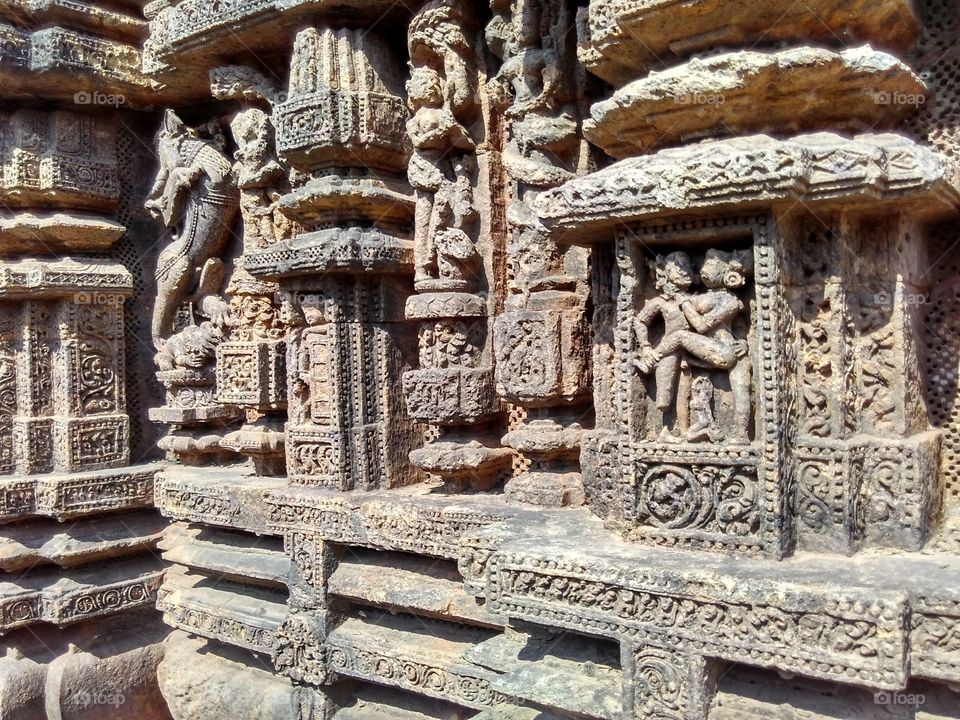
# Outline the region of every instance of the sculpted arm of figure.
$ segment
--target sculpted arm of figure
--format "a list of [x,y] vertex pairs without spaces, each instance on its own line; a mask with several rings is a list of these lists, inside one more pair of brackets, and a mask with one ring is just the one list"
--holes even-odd
[[742,302],[733,293],[726,292],[713,296],[705,312],[701,312],[696,306],[695,300],[689,300],[681,304],[684,314],[691,326],[699,333],[703,334],[725,322],[734,318],[743,308]]
[[681,307],[684,315],[692,328],[698,333],[703,334],[711,328],[706,315],[701,313],[696,304],[695,297],[682,302]]
[[450,107],[457,119],[461,120],[460,113],[467,109],[472,103],[471,79],[467,64],[463,57],[452,50],[448,50],[444,57],[444,65],[446,84],[445,91]]
[[642,347],[649,346],[648,331],[649,324],[657,314],[661,312],[661,302],[659,298],[653,298],[646,302],[638,313],[634,316],[634,330],[638,343]]

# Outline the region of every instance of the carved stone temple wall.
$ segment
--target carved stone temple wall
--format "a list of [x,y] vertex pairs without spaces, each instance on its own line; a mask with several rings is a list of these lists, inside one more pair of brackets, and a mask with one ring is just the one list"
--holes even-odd
[[960,720],[960,7],[952,0],[408,0],[0,0],[0,720]]

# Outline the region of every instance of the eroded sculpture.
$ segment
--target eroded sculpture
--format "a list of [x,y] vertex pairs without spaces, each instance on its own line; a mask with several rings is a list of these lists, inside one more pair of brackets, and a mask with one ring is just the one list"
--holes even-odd
[[0,718],[319,720],[505,720],[960,719],[960,381],[958,104],[960,11],[944,0],[765,1],[561,0],[347,0],[157,0],[147,3],[0,3],[0,660]]

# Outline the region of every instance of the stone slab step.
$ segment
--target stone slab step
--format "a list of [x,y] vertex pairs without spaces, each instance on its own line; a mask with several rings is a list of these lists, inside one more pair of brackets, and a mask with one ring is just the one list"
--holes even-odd
[[332,720],[461,720],[472,715],[471,711],[442,701],[429,699],[392,688],[380,687],[373,685],[363,685],[351,692],[351,703],[337,712]]
[[442,619],[456,621],[499,629],[503,627],[503,621],[486,611],[484,604],[464,590],[461,577],[453,562],[398,553],[379,553],[353,548],[341,562],[329,580],[329,592],[354,602]]
[[0,540],[0,570],[12,572],[42,564],[55,564],[65,568],[113,557],[133,554],[153,548],[160,538],[166,523],[158,513],[150,512],[93,518],[67,525],[51,521],[39,521],[6,527]]
[[360,617],[349,618],[330,634],[327,641],[329,668],[338,674],[405,690],[479,710],[507,700],[491,686],[497,674],[473,665],[463,659],[464,652],[474,645],[489,638],[488,631],[412,616],[370,612]]
[[121,611],[154,603],[163,578],[163,566],[159,559],[150,555],[106,563],[97,563],[67,572],[51,568],[0,581],[0,633],[37,622],[48,622],[63,625],[116,613]]
[[169,562],[200,570],[208,577],[215,578],[220,577],[278,589],[285,589],[290,567],[289,559],[283,550],[282,541],[276,538],[175,523],[166,530],[159,545],[163,558]]
[[619,648],[614,644],[566,634],[550,635],[540,638],[514,633],[508,635],[497,635],[465,652],[466,659],[482,667],[502,673],[493,686],[508,697],[537,706],[596,720],[619,720],[623,712],[623,674],[619,666]]
[[235,646],[272,655],[275,650],[277,629],[288,614],[285,594],[258,587],[211,579],[202,575],[189,573],[182,567],[176,566],[169,570],[157,600],[157,607],[164,615],[164,621],[171,626],[202,637],[210,638]]

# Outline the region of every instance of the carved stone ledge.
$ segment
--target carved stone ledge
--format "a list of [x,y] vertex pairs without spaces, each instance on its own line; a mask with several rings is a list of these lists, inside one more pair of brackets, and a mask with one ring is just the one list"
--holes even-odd
[[154,478],[160,465],[144,465],[117,469],[65,474],[53,474],[0,479],[0,523],[15,521],[30,516],[40,515],[62,520],[115,511],[148,507],[152,504]]
[[445,498],[426,496],[423,488],[415,486],[404,490],[344,495],[311,488],[285,488],[271,493],[266,497],[270,510],[270,529],[276,533],[292,531],[309,532],[326,541],[351,545],[455,559],[461,554],[459,538],[465,533],[480,529],[513,517],[525,518],[530,524],[540,514],[508,505],[498,496]]
[[329,579],[327,589],[330,594],[353,603],[378,607],[397,612],[411,612],[417,615],[499,629],[503,627],[502,620],[487,612],[483,604],[464,590],[462,579],[453,563],[443,563],[434,558],[419,558],[406,555],[352,549],[339,563]]
[[642,557],[618,541],[598,542],[568,536],[538,537],[502,542],[486,562],[486,599],[492,611],[511,618],[639,643],[657,645],[701,657],[714,658],[875,688],[904,689],[910,674],[953,682],[960,662],[960,644],[956,633],[960,604],[952,589],[960,567],[949,557],[875,556],[864,562],[811,556],[780,561],[758,560],[736,566],[698,554],[697,570],[690,570],[692,554],[658,550]]
[[[493,673],[463,661],[463,652],[485,637],[484,632],[424,619],[369,613],[367,619],[350,618],[329,634],[326,644],[327,662],[330,670],[339,674],[408,690],[475,709],[489,707],[508,699],[492,688],[491,681],[497,676]],[[422,641],[425,625],[431,638],[428,645]]]
[[167,524],[157,513],[149,511],[116,516],[89,518],[79,523],[62,524],[53,521],[24,523],[6,526],[0,544],[0,571],[15,572],[45,564],[55,564],[61,567],[69,567],[149,550],[156,546]]
[[160,468],[156,463],[104,471],[66,475],[43,475],[37,477],[37,512],[61,521],[92,514],[151,506],[153,499],[154,479]]
[[288,612],[283,593],[271,592],[265,589],[233,584],[220,586],[201,575],[189,575],[180,568],[175,567],[168,571],[157,598],[157,609],[164,613],[165,622],[175,628],[232,645],[273,656],[277,645],[277,631]]
[[122,264],[105,260],[69,258],[50,260],[29,259],[0,261],[0,297],[35,299],[39,296],[50,297],[71,297],[77,305],[122,305],[124,300],[132,294],[133,288],[132,276]]
[[926,86],[907,66],[892,56],[866,46],[837,52],[805,46],[777,52],[740,51],[692,61],[632,82],[617,90],[612,97],[591,106],[592,119],[584,123],[584,136],[612,156],[622,158],[699,137],[714,137],[768,131],[780,132],[823,129],[857,131],[894,127],[926,100]]
[[220,60],[244,50],[262,53],[271,50],[287,49],[295,33],[315,18],[344,19],[389,22],[409,15],[416,7],[396,8],[386,1],[350,0],[343,2],[328,0],[229,0],[213,6],[206,0],[186,0],[178,3],[163,3],[150,13],[150,37],[144,47],[144,70],[149,73],[165,72],[192,59],[205,62],[211,68]]
[[141,70],[141,54],[139,43],[132,44],[65,27],[47,27],[35,30],[21,30],[0,22],[0,35],[10,43],[10,51],[0,56],[0,76],[11,94],[37,94],[92,105],[95,97],[102,98],[104,103],[116,107],[129,105],[133,107],[156,106],[158,98],[152,96],[158,85],[144,76]]
[[532,630],[529,634],[513,628],[467,650],[463,657],[478,666],[492,670],[499,675],[492,686],[515,702],[524,702],[535,707],[561,712],[566,716],[586,718],[593,720],[620,720],[630,715],[624,712],[624,674],[620,667],[619,648],[613,645],[594,644],[574,636],[552,633],[544,628],[523,628]]
[[85,566],[81,569],[65,573],[46,571],[25,574],[16,583],[8,582],[0,584],[0,633],[35,622],[45,622],[64,625],[153,604],[163,577],[162,564],[152,558],[134,558],[101,565]]
[[158,546],[166,562],[199,571],[208,577],[221,578],[281,590],[286,587],[290,570],[289,558],[281,549],[279,539],[267,538],[182,523],[168,525]]
[[759,136],[710,141],[625,160],[540,194],[534,202],[537,214],[557,243],[576,243],[612,239],[616,225],[670,215],[717,214],[736,208],[737,212],[784,203],[792,205],[799,201],[811,209],[867,208],[894,205],[906,207],[919,218],[952,214],[960,198],[955,167],[941,155],[896,134],[860,135],[850,139],[829,133],[819,133],[782,140]]
[[885,48],[906,50],[919,31],[914,5],[906,0],[879,3],[868,0],[857,0],[853,3],[836,0],[816,0],[800,5],[791,4],[788,0],[773,0],[760,6],[746,0],[725,1],[709,0],[681,3],[670,0],[594,0],[589,7],[587,37],[580,37],[579,57],[590,71],[613,83],[634,78],[652,65],[672,62],[708,48],[742,45],[752,46],[761,41],[772,44],[783,41],[815,39],[831,43],[843,36],[845,42],[871,42]]
[[113,8],[98,7],[95,3],[85,0],[43,0],[39,2],[22,2],[6,3],[6,7],[0,8],[0,16],[19,21],[54,23],[87,31],[112,39],[129,41],[138,44],[147,34],[147,23],[133,14],[129,14]]
[[250,475],[250,469],[240,465],[203,468],[195,467],[167,466],[157,478],[155,504],[165,516],[175,519],[223,527],[230,527],[260,534],[274,534],[267,525],[268,511],[264,498],[266,494],[283,488],[287,482],[283,479],[261,478]]
[[262,278],[277,278],[311,274],[321,272],[336,272],[354,274],[411,274],[413,267],[413,244],[410,240],[373,229],[345,228],[331,228],[302,235],[290,242],[244,256],[245,267],[252,275]]
[[412,295],[406,299],[405,316],[409,319],[425,320],[430,319],[463,318],[473,318],[486,317],[488,312],[486,299],[476,294],[457,292],[437,292],[425,294]]

